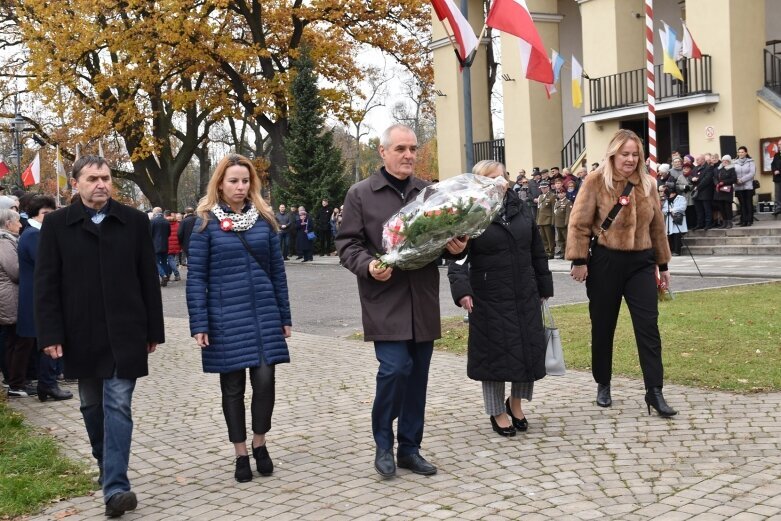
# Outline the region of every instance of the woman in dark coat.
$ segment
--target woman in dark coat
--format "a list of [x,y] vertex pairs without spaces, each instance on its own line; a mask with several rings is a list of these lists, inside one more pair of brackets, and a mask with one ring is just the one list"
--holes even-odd
[[219,373],[223,412],[227,423],[229,440],[233,443],[236,456],[234,477],[239,482],[251,481],[252,477],[247,446],[244,396],[248,371],[252,390],[252,452],[259,474],[267,476],[273,472],[273,464],[266,446],[266,434],[270,429],[275,397],[275,364],[290,362],[286,340],[291,334],[291,317],[286,277],[274,213],[260,195],[260,182],[252,163],[243,156],[233,154],[225,157],[218,164],[207,187],[207,194],[200,202],[196,211],[198,217],[190,240],[187,285],[187,297],[191,333],[201,349],[204,372]]
[[[513,190],[505,192],[503,209],[483,234],[468,243],[466,262],[451,263],[448,274],[454,301],[469,312],[469,333],[467,374],[469,378],[483,382],[484,402],[494,431],[503,436],[514,436],[517,430],[524,431],[529,427],[521,406],[521,398],[531,400],[534,382],[546,376],[545,361],[546,345],[541,313],[541,301],[553,296],[553,284],[541,238],[530,211]],[[493,178],[506,175],[504,165],[495,161],[480,161],[473,169],[474,174]],[[512,382],[511,397],[505,400],[504,388],[507,381]]]
[[711,154],[704,154],[702,164],[698,165],[691,179],[692,183],[695,187],[692,196],[694,200],[697,217],[697,222],[694,230],[699,229],[706,230],[713,227],[712,216],[712,209],[715,184],[713,181],[715,167],[710,164]]
[[299,216],[296,222],[297,235],[296,236],[296,250],[303,258],[302,262],[309,262],[313,260],[313,251],[314,239],[310,239],[308,236],[309,233],[314,231],[314,224],[303,206],[299,210]]
[[737,177],[732,160],[731,156],[724,155],[714,177],[715,190],[714,195],[714,207],[719,209],[724,223],[718,227],[728,229],[733,227],[733,213],[734,185],[737,181]]

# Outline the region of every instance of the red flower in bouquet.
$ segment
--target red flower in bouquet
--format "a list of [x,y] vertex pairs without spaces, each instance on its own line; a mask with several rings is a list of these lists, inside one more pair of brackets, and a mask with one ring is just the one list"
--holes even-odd
[[385,226],[383,230],[383,242],[387,241],[388,244],[393,248],[403,241],[404,238],[401,232],[404,228],[404,222],[400,217],[396,217]]

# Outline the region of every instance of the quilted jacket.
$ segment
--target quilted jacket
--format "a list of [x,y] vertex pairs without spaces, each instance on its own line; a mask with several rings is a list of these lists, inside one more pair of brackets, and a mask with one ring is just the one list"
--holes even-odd
[[0,233],[0,325],[8,325],[15,324],[17,320],[18,287],[19,267],[17,252],[17,238],[7,231],[3,230]]
[[283,325],[292,325],[286,277],[279,239],[268,223],[260,217],[252,228],[242,234],[263,266],[248,252],[235,231],[222,231],[216,218],[212,214],[205,229],[201,230],[201,218],[196,221],[190,240],[188,261],[187,296],[191,334],[208,333],[210,345],[202,350],[203,371],[214,373],[224,373],[261,365],[263,359],[268,365],[289,362],[289,354],[283,331]]

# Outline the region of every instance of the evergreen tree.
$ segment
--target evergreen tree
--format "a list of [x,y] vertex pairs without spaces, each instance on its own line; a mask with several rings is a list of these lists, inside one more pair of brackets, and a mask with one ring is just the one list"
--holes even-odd
[[286,186],[275,190],[276,199],[275,204],[303,204],[310,214],[319,207],[322,198],[326,198],[334,205],[340,204],[344,197],[348,188],[344,174],[344,166],[340,150],[334,144],[332,131],[325,128],[324,105],[317,86],[317,76],[309,53],[305,48],[296,63],[296,75],[291,86],[292,107],[289,123],[289,136],[286,140],[286,146],[289,168],[286,174]]

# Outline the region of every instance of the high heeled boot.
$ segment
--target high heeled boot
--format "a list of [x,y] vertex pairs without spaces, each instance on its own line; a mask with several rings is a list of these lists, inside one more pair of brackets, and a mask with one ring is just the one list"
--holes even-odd
[[653,387],[655,388],[648,389],[645,396],[645,401],[648,407],[648,413],[651,414],[651,407],[653,407],[661,417],[671,417],[677,414],[678,412],[668,405],[666,402],[662,392],[662,387]]
[[274,466],[265,444],[258,447],[253,447],[252,451],[254,459],[255,459],[258,473],[264,476],[270,476],[273,472]]

